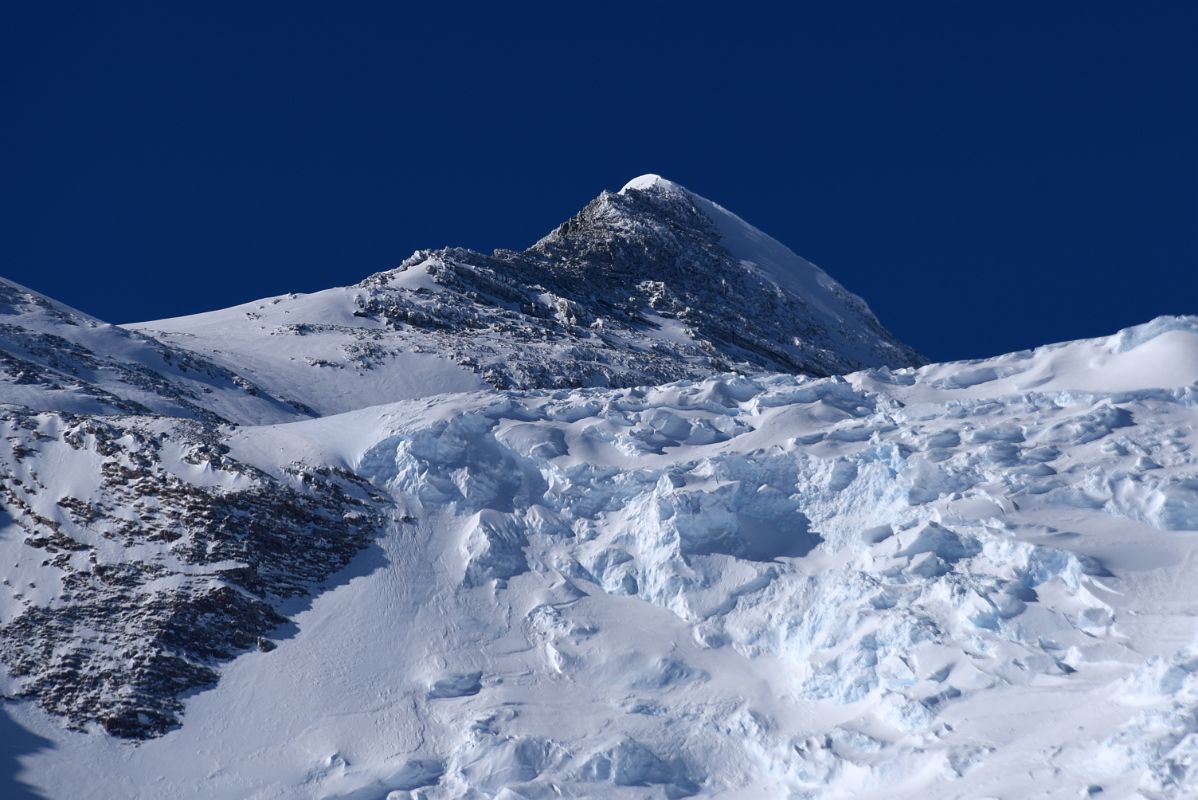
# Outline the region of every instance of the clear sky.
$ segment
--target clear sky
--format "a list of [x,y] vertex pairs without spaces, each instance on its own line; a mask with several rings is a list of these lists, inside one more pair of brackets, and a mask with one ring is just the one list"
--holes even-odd
[[867,300],[889,328],[935,360],[983,356],[1062,339],[1099,335],[1167,313],[1198,313],[1198,2],[713,3],[687,2],[420,3],[10,2],[0,23],[2,274],[110,321],[127,322],[207,310],[270,295],[346,284],[396,264],[418,247],[523,248],[591,199],[641,173],[657,172],[719,202],[821,266]]

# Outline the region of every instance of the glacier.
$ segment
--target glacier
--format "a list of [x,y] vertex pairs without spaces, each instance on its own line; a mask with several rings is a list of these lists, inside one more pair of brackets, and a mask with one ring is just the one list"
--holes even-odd
[[1194,593],[1198,516],[1194,424],[1198,416],[1198,318],[1164,318],[1119,334],[985,360],[828,377],[723,375],[647,388],[459,393],[378,406],[308,421],[231,429],[223,441],[230,458],[276,475],[289,463],[349,470],[386,495],[384,532],[294,617],[294,632],[230,662],[214,688],[188,698],[184,724],[135,747],[93,733],[64,731],[30,704],[12,705],[14,717],[55,747],[26,756],[27,776],[55,796],[135,794],[153,774],[155,794],[184,797],[718,797],[1075,796],[1100,789],[1112,796],[1184,797],[1196,790]]

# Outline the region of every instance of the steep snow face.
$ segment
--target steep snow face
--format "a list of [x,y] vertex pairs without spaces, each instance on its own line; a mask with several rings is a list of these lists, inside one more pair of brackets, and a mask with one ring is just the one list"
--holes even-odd
[[241,375],[187,349],[171,347],[145,335],[109,325],[5,279],[0,279],[0,402],[38,410],[90,414],[151,414],[253,423],[285,421],[311,416],[303,407],[270,394]]
[[687,321],[697,337],[714,344],[720,352],[735,353],[761,368],[819,374],[844,372],[864,366],[904,366],[919,362],[919,356],[897,342],[878,322],[863,301],[840,286],[824,272],[725,209],[659,176],[644,176],[627,184],[617,195],[604,194],[532,248],[532,252],[555,259],[557,269],[577,275],[600,275],[624,279],[615,286],[625,286],[639,279],[662,283],[650,305]]
[[354,286],[305,295],[281,296],[221,311],[129,326],[177,347],[191,349],[277,392],[300,391],[303,403],[324,414],[440,393],[478,388],[563,388],[647,385],[735,370],[750,373],[777,371],[823,375],[880,365],[895,367],[920,363],[919,355],[893,339],[861,301],[815,267],[722,208],[661,179],[634,182],[617,194],[606,193],[523,253],[501,250],[489,256],[459,248],[417,252],[396,269],[373,276]]
[[[650,174],[635,178],[623,187],[621,194],[631,191],[659,193],[669,196],[688,198],[712,222],[719,234],[720,245],[745,269],[766,279],[781,291],[800,298],[808,305],[810,314],[820,319],[827,335],[837,340],[830,348],[865,364],[895,366],[894,360],[905,358],[898,352],[878,354],[879,341],[863,340],[858,335],[861,328],[883,330],[864,301],[848,291],[817,266],[798,256],[787,247],[721,206],[657,175]],[[879,336],[882,343],[887,343],[888,336]]]
[[[174,651],[145,614],[60,659],[47,633],[43,661],[23,660],[9,690],[37,702],[8,705],[15,719],[53,745],[22,756],[22,779],[55,795],[263,798],[706,797],[1192,797],[1198,790],[1195,728],[1198,550],[1198,318],[1163,318],[1109,337],[984,360],[825,378],[725,375],[649,388],[483,392],[419,399],[310,421],[223,431],[212,456],[163,454],[149,466],[210,495],[248,487],[239,472],[287,481],[285,466],[310,474],[313,508],[325,515],[379,514],[386,520],[377,539],[339,574],[309,576],[310,603],[284,603],[280,590],[240,578],[235,564],[194,566],[190,590],[240,580],[240,591],[290,621],[232,662],[233,636],[215,653],[183,652],[220,674],[216,688],[185,697],[181,726],[132,747],[99,732],[69,732],[36,704],[87,728],[44,675],[72,668],[100,676],[115,647],[143,654],[138,678],[115,692],[131,710],[172,695],[153,647]],[[76,620],[102,594],[123,609],[154,590],[144,577],[130,585],[105,580],[86,553],[140,575],[148,562],[180,574],[173,543],[110,538],[114,503],[83,478],[55,480],[52,465],[79,459],[130,459],[136,437],[83,438],[77,450],[41,418],[7,432],[9,491],[91,551],[49,563],[16,533],[39,520],[16,514],[0,537],[14,571],[6,620]],[[339,469],[370,486],[344,490],[360,507],[323,507],[320,479],[348,480]],[[275,576],[286,562],[259,560],[252,535],[230,559]],[[289,533],[297,551],[327,527]]]

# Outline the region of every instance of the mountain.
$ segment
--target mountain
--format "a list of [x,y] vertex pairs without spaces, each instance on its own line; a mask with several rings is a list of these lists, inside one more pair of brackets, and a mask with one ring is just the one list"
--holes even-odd
[[863,303],[815,268],[708,201],[652,176],[604,196],[524,253],[424,252],[361,285],[118,329],[8,282],[0,311],[0,657],[4,697],[0,793],[7,797],[387,798],[972,797],[1190,797],[1198,793],[1198,599],[1198,317],[1166,317],[1108,336],[968,362],[925,364],[880,327]]
[[863,302],[818,268],[719,206],[657,176],[643,176],[616,193],[603,193],[572,218],[524,252],[499,250],[489,256],[458,248],[416,252],[396,269],[374,275],[356,285],[304,295],[286,295],[215,312],[128,326],[217,363],[276,393],[296,395],[303,404],[325,414],[444,392],[485,388],[568,388],[648,385],[728,371],[828,375],[871,366],[907,366],[923,361],[886,331]]

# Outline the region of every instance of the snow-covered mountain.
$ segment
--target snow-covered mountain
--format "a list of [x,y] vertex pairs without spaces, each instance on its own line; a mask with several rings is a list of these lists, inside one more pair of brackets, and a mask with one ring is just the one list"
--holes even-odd
[[489,256],[463,249],[418,251],[396,269],[371,276],[357,285],[304,295],[279,296],[216,312],[129,326],[224,366],[280,395],[289,393],[323,414],[439,393],[484,388],[562,388],[648,385],[731,370],[758,373],[772,370],[825,376],[870,366],[909,366],[922,360],[884,329],[863,301],[819,269],[721,207],[657,176],[642,176],[615,193],[605,192],[572,218],[524,252],[500,250]]
[[1198,793],[1198,339],[1198,317],[1162,318],[1115,335],[970,362],[924,365],[879,326],[863,303],[818,270],[718,207],[656,177],[603,196],[525,253],[426,252],[359,285],[120,330],[5,283],[0,465],[0,645],[12,768],[0,776],[3,796],[270,798],[595,798],[1191,797]]

